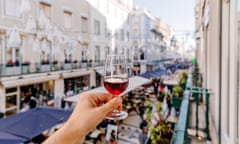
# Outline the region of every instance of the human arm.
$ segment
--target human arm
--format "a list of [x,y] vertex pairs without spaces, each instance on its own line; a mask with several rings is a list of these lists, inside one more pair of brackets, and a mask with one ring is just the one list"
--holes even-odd
[[105,93],[84,93],[80,95],[80,96],[76,106],[72,114],[68,120],[61,129],[60,129],[47,139],[44,143],[45,144],[73,144],[78,143],[78,144],[83,141],[85,136],[88,132],[96,127],[106,116],[109,113],[113,110],[117,108],[121,109],[121,105],[122,101],[120,97],[116,97],[112,98],[113,97],[109,94]]

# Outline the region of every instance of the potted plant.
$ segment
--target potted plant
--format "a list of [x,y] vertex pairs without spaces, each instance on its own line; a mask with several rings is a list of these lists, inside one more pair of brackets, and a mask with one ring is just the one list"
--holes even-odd
[[46,65],[49,64],[49,60],[42,60],[41,63],[42,65]]
[[74,60],[73,62],[74,64],[78,63],[78,60]]
[[54,66],[56,64],[58,64],[58,60],[54,60],[53,62]]
[[9,60],[6,65],[6,67],[8,67],[19,66],[19,62],[17,61],[13,61]]
[[186,84],[188,76],[186,72],[182,72],[180,75],[180,83],[179,84],[182,89],[185,89],[186,88]]
[[[156,125],[154,125],[151,120],[155,118],[152,113],[152,105],[148,100],[145,104],[147,108],[146,109],[145,114],[146,112],[146,118],[148,125],[149,129],[150,137],[151,144],[167,144],[169,143],[171,138],[165,137],[166,133],[170,131],[167,131],[168,122],[160,118],[160,120],[159,119]],[[161,117],[162,106],[162,102],[158,101],[156,105],[157,111],[159,115],[159,117]]]
[[177,85],[173,87],[172,103],[172,105],[176,108],[180,108],[182,100],[184,90],[183,89],[180,85]]
[[28,61],[24,61],[22,64],[22,66],[29,66],[30,64],[30,62]]

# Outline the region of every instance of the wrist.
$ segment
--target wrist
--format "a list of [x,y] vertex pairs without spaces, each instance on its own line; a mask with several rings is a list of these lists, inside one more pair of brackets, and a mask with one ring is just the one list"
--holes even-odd
[[84,140],[85,136],[87,133],[86,131],[82,129],[81,122],[78,123],[78,125],[75,124],[77,123],[73,123],[75,122],[70,120],[66,122],[62,129],[62,131],[65,131],[63,137],[69,137],[70,139],[70,141],[75,142],[71,140],[75,140],[76,143],[80,143]]

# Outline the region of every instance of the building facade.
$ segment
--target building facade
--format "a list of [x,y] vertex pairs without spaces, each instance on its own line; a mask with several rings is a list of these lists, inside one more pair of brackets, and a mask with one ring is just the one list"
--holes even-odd
[[106,55],[110,53],[123,54],[127,55],[129,59],[130,57],[130,53],[131,45],[129,44],[130,40],[130,33],[129,12],[130,12],[132,8],[133,2],[132,0],[104,0],[100,2],[100,0],[88,0],[91,6],[90,13],[92,22],[91,28],[93,31],[92,42],[93,42],[92,46],[94,51],[95,51],[95,58],[97,58],[104,59]]
[[150,12],[145,9],[134,8],[131,13],[131,33],[132,43],[135,50],[134,55],[134,59],[137,60],[147,60],[151,58],[151,53],[154,49],[153,41],[154,39],[154,34],[152,33],[152,29],[154,29],[155,25],[155,18]]
[[[0,72],[0,111],[7,115],[22,111],[24,101],[33,96],[37,98],[39,105],[53,105],[60,108],[62,97],[74,95],[95,86],[99,85],[96,80],[96,70],[101,67],[101,60],[105,59],[107,53],[113,52],[128,54],[131,48],[128,42],[130,33],[128,21],[128,13],[131,9],[132,1],[108,0],[100,3],[98,0],[89,1],[83,0],[72,1],[56,0],[38,0],[30,1],[22,7],[22,1],[18,0],[1,0],[0,5],[1,9],[0,14],[0,61],[1,65]],[[118,23],[120,27],[114,27],[116,23],[111,23],[112,21]],[[115,43],[116,47],[111,46]],[[112,35],[113,31],[115,35]]]
[[239,93],[239,49],[239,10],[239,1],[237,0],[212,1],[208,0],[196,0],[196,5],[195,9],[196,17],[196,55],[200,71],[203,77],[203,87],[211,89],[213,93],[211,96],[210,106],[211,114],[210,113],[211,121],[211,136],[214,144],[235,144],[239,143],[240,131],[240,109],[239,102],[240,104]]

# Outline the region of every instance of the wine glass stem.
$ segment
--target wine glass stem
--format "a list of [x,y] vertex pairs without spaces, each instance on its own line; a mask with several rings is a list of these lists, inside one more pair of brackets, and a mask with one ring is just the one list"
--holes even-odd
[[[113,113],[117,113],[116,114],[121,112],[117,109],[115,109],[111,112]],[[114,96],[113,94],[113,98],[114,98],[119,96],[115,94]]]

